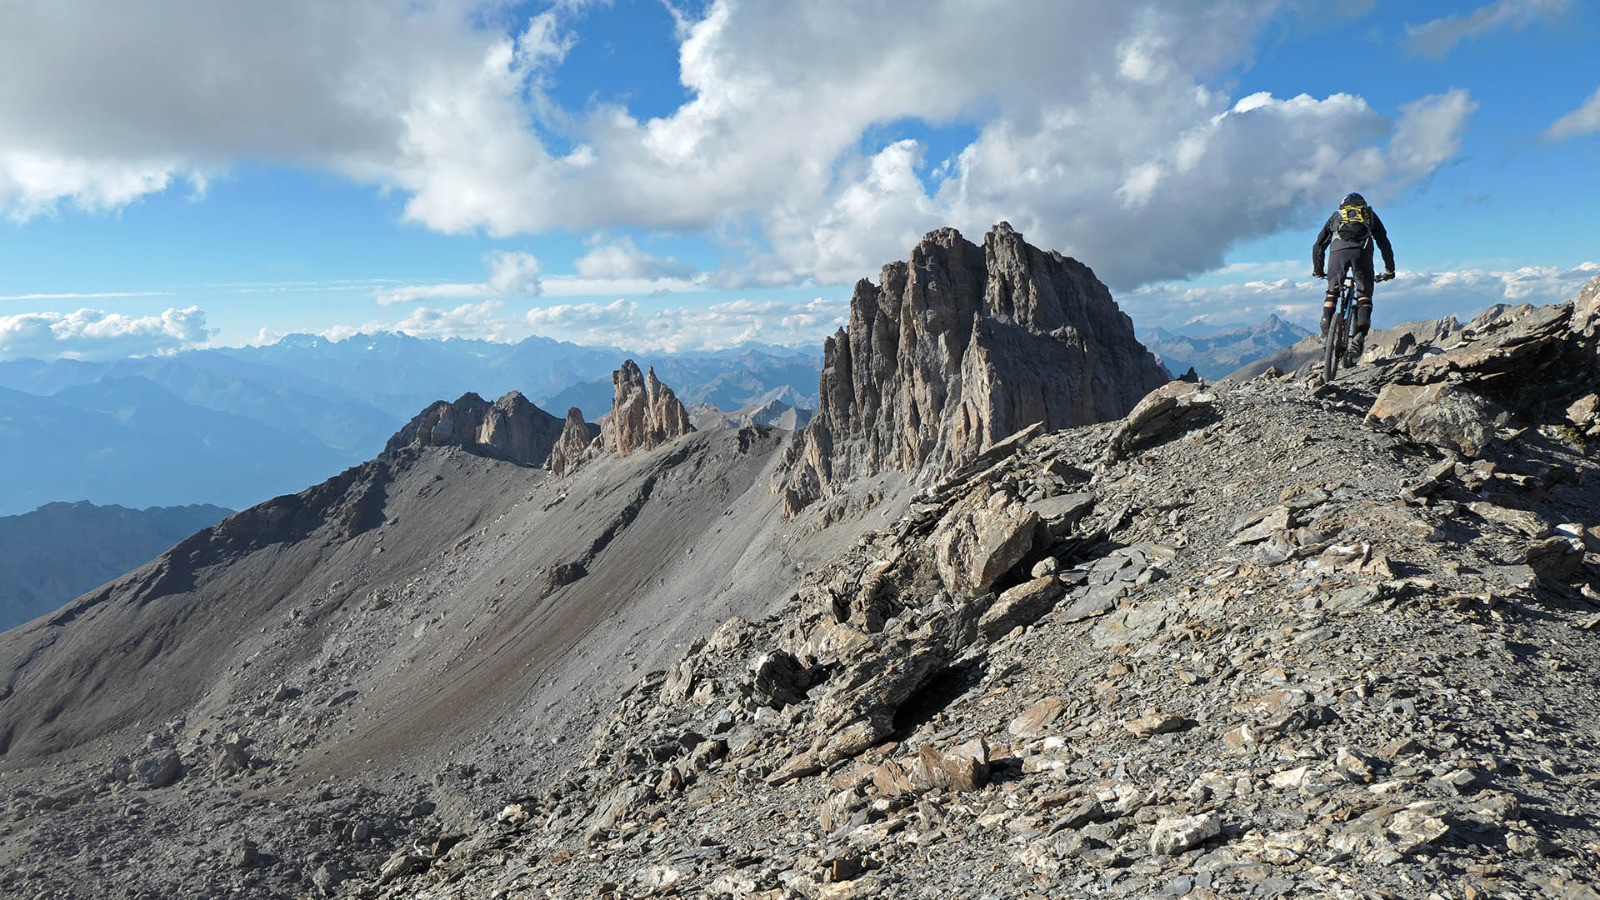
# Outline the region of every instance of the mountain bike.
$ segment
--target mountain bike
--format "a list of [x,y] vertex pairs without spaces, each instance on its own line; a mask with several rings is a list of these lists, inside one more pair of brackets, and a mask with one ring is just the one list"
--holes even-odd
[[[1349,347],[1349,341],[1354,329],[1356,305],[1354,278],[1346,274],[1339,297],[1337,310],[1325,337],[1323,379],[1324,383],[1331,383],[1336,377],[1340,362],[1344,360]],[[1380,283],[1394,277],[1385,273],[1376,273],[1373,283]],[[1347,367],[1354,365],[1355,360],[1351,359],[1346,362]]]

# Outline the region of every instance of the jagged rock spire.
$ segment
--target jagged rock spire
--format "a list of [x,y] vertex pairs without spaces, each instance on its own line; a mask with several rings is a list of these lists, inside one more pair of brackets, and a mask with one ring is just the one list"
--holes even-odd
[[790,457],[783,486],[786,509],[796,511],[847,478],[889,469],[945,471],[1034,422],[1053,429],[1119,418],[1170,376],[1135,337],[1131,321],[1088,267],[1057,252],[1032,247],[1004,221],[987,234],[980,248],[949,227],[929,233],[912,251],[909,260],[884,266],[877,286],[863,279],[855,287],[848,324],[826,341],[819,389],[820,409]]
[[595,451],[594,445],[599,429],[585,421],[582,411],[577,407],[572,407],[568,410],[563,430],[551,453],[550,468],[557,477],[565,477],[576,471],[582,464],[592,457]]
[[612,374],[614,393],[611,411],[601,425],[605,449],[622,456],[658,446],[693,431],[687,412],[672,390],[660,382],[652,367],[646,376],[630,358]]

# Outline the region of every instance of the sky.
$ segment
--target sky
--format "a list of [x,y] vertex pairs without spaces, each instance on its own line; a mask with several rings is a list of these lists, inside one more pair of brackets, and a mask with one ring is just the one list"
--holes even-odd
[[104,358],[269,341],[299,331],[338,337],[385,328],[423,336],[517,340],[532,334],[653,352],[713,350],[748,342],[813,347],[844,320],[852,284],[907,254],[924,232],[953,225],[975,241],[998,220],[1092,267],[1139,327],[1256,322],[1274,313],[1309,325],[1321,300],[1308,258],[1316,230],[1346,192],[1362,191],[1388,225],[1401,276],[1376,296],[1377,323],[1474,313],[1495,302],[1557,303],[1600,272],[1600,4],[1566,0],[1415,2],[996,0],[369,0],[194,4],[179,0],[0,0],[0,358]]

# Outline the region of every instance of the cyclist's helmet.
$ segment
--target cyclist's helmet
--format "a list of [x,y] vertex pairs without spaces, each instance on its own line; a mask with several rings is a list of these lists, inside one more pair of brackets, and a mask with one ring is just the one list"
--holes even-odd
[[1352,192],[1343,199],[1341,206],[1349,207],[1350,206],[1367,206],[1366,202],[1364,198],[1361,194]]

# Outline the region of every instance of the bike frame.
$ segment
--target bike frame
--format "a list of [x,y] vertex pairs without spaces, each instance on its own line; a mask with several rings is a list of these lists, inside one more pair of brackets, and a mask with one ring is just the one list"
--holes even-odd
[[[1355,282],[1352,276],[1345,275],[1334,318],[1330,325],[1325,339],[1323,376],[1325,382],[1332,382],[1336,377],[1340,363],[1346,354],[1355,323],[1356,300],[1355,293]],[[1373,281],[1379,283],[1388,280],[1383,274],[1377,274]]]

